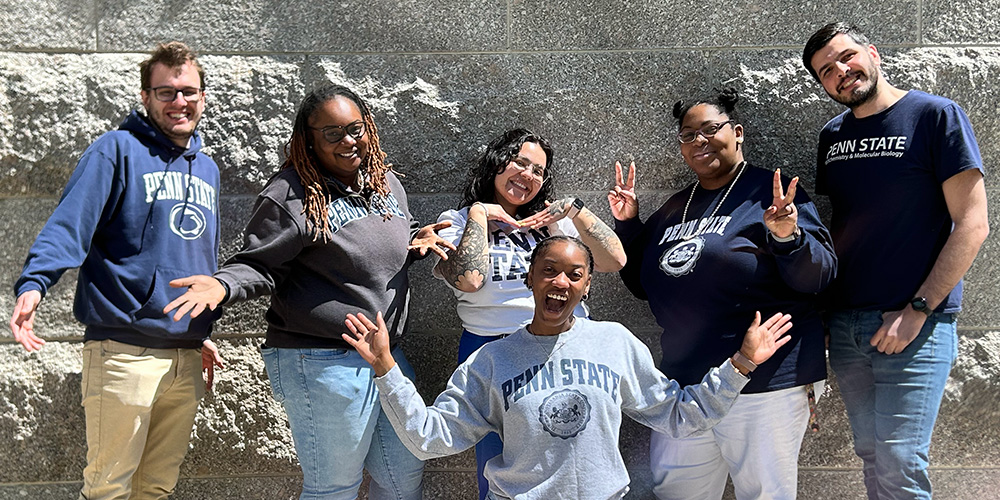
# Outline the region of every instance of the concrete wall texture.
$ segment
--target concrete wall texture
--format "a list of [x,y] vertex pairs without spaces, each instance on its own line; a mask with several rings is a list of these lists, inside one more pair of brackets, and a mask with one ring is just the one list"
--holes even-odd
[[[636,160],[643,217],[692,179],[672,138],[671,105],[676,99],[726,83],[743,90],[748,159],[798,175],[811,192],[817,131],[842,108],[830,101],[799,64],[801,45],[816,28],[834,19],[855,22],[866,30],[883,54],[885,71],[896,85],[950,96],[970,114],[985,159],[989,200],[995,207],[1000,199],[994,168],[1000,161],[1000,89],[1000,0],[889,0],[873,4],[853,1],[720,0],[340,0],[336,2],[249,0],[198,2],[175,0],[27,0],[0,8],[0,214],[0,283],[11,284],[84,148],[138,104],[138,63],[156,42],[179,39],[200,51],[208,77],[208,105],[201,129],[210,153],[223,171],[224,258],[235,252],[255,195],[278,165],[296,107],[306,91],[324,82],[343,83],[359,91],[373,107],[386,150],[399,171],[417,217],[426,222],[456,203],[464,173],[491,137],[508,128],[524,125],[549,137],[555,146],[560,192],[583,197],[606,220],[611,220],[604,199],[616,160]],[[43,351],[28,356],[4,331],[0,341],[0,498],[74,498],[86,452],[80,405],[81,329],[70,313],[76,273],[69,272],[42,303],[37,329],[50,342]],[[259,354],[265,302],[260,300],[230,308],[216,330],[228,367],[217,376],[216,392],[203,402],[175,498],[296,498],[301,480],[283,412],[271,399]],[[1000,280],[1000,238],[991,235],[967,277],[965,311],[959,318],[961,350],[949,384],[931,451],[932,475],[939,498],[1000,498],[1000,348],[1000,314],[994,304]],[[414,267],[413,329],[404,346],[419,375],[421,391],[429,398],[441,390],[454,365],[459,329],[452,295],[423,262]],[[862,497],[860,462],[852,454],[849,425],[833,380],[819,404],[821,431],[806,436],[800,459],[800,497],[821,499]],[[656,350],[658,330],[645,304],[631,298],[615,275],[599,276],[591,300],[594,318],[622,321]],[[427,464],[425,499],[472,498],[474,461],[470,452]],[[646,430],[629,421],[621,443],[633,477],[631,499],[650,498]],[[0,294],[0,313],[10,314],[14,301],[10,291]]]

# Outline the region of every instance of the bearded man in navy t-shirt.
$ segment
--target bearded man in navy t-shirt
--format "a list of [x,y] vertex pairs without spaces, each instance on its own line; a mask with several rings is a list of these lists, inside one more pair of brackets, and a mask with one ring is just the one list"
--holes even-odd
[[826,124],[819,136],[816,192],[830,197],[833,214],[831,230],[839,262],[838,275],[828,290],[830,357],[854,433],[856,453],[863,459],[865,485],[870,499],[931,498],[931,486],[927,474],[929,442],[948,376],[957,354],[956,314],[961,307],[962,279],[988,234],[987,207],[982,161],[969,120],[963,110],[951,100],[915,90],[903,90],[890,85],[881,74],[879,52],[856,27],[835,22],[820,29],[806,42],[802,63],[833,99],[850,108]]

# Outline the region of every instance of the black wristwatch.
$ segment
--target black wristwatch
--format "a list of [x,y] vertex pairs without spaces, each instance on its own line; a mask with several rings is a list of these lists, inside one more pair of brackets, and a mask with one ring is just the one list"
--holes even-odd
[[929,306],[925,297],[914,297],[910,302],[910,306],[915,310],[923,313],[928,316],[929,316],[934,312]]

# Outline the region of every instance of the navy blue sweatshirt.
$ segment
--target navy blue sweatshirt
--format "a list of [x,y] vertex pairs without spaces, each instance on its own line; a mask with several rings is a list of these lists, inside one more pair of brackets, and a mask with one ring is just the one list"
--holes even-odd
[[619,273],[634,296],[647,301],[662,330],[660,370],[683,385],[697,384],[705,374],[739,349],[756,310],[761,312],[763,320],[777,312],[792,314],[791,340],[754,372],[743,393],[759,393],[807,384],[826,378],[823,329],[816,305],[817,296],[835,276],[837,261],[828,231],[820,221],[814,205],[800,184],[795,199],[801,236],[784,244],[771,238],[763,222],[763,213],[772,203],[773,172],[748,165],[714,217],[709,217],[730,185],[712,191],[698,187],[691,202],[684,226],[679,223],[691,192],[691,186],[675,194],[643,224],[638,218],[616,222],[616,230],[625,246],[629,263]]
[[157,348],[197,348],[209,334],[212,320],[222,313],[204,314],[193,320],[187,317],[177,323],[161,312],[165,305],[185,290],[169,288],[168,281],[196,274],[211,274],[216,270],[219,245],[218,166],[200,151],[201,139],[196,131],[186,149],[174,144],[137,111],[131,112],[118,129],[102,135],[84,153],[63,192],[60,202],[33,244],[14,289],[16,296],[33,289],[45,295],[67,269],[80,267],[74,306],[75,317],[86,326],[86,340],[111,339],[129,344]]

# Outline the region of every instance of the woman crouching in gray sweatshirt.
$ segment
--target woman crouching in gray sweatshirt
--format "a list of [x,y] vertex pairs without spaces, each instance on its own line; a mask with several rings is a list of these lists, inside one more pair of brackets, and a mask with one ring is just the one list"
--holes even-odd
[[535,311],[532,321],[510,336],[485,345],[460,365],[432,406],[427,407],[413,384],[402,374],[390,352],[388,334],[380,312],[374,323],[362,314],[348,315],[346,323],[352,334],[343,336],[374,369],[383,409],[405,446],[421,460],[456,454],[474,445],[489,432],[497,432],[504,441],[503,453],[486,463],[491,499],[620,499],[628,490],[629,479],[618,445],[622,413],[649,427],[672,436],[684,436],[709,429],[725,415],[755,367],[787,342],[791,316],[777,314],[761,324],[759,312],[748,330],[741,349],[719,367],[711,370],[697,386],[681,387],[657,370],[647,347],[620,324],[573,317],[573,310],[589,291],[594,261],[589,249],[577,238],[561,236],[544,240],[534,249],[526,284],[533,294]]

